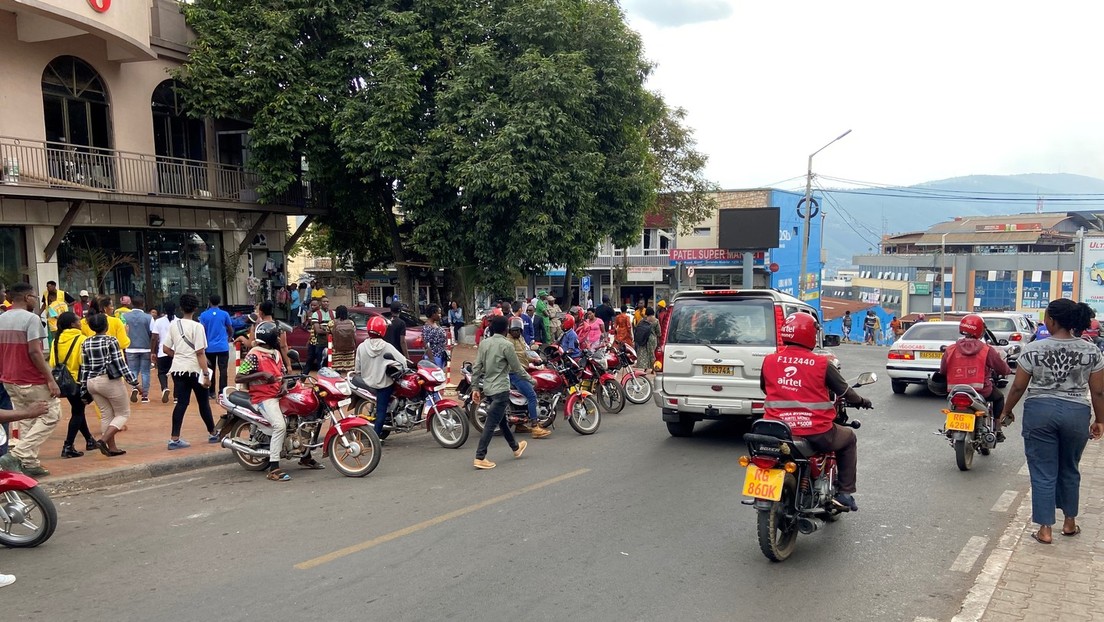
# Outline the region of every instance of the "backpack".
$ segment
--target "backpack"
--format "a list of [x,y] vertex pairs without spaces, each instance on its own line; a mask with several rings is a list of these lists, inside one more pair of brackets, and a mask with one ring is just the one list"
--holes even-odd
[[350,351],[356,349],[356,328],[354,323],[350,320],[336,320],[333,331],[333,337],[334,349],[342,351]]
[[652,326],[651,322],[643,322],[643,321],[634,326],[633,333],[634,341],[638,349],[646,346],[652,331]]

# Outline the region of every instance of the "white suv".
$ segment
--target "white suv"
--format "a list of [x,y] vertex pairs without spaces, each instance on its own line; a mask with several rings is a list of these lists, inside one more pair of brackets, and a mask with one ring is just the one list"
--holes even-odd
[[[764,357],[778,347],[778,331],[785,318],[792,313],[804,312],[819,318],[814,308],[792,296],[774,290],[758,289],[753,290],[716,290],[681,292],[673,297],[664,347],[657,355],[654,401],[662,410],[662,418],[672,436],[690,436],[697,421],[739,417],[758,418],[762,416],[764,395],[759,386]],[[830,346],[839,342],[830,336]]]

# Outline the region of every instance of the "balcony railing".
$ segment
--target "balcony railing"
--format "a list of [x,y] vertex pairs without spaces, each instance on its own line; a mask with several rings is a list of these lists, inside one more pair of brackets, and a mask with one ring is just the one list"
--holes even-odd
[[[257,203],[258,176],[242,167],[212,162],[160,156],[70,144],[4,137],[0,136],[0,183],[7,185],[71,189],[133,195],[205,199],[246,203]],[[312,199],[309,182],[303,180],[274,202],[281,205],[304,206]]]

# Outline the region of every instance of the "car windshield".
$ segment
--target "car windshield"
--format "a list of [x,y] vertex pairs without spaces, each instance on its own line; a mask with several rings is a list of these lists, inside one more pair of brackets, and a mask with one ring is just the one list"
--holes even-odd
[[1017,328],[1014,322],[1011,318],[1001,317],[983,317],[984,320],[988,329],[995,332],[1013,332],[1017,330]]
[[774,308],[772,301],[737,299],[680,301],[675,307],[668,329],[667,342],[675,344],[700,344],[766,346],[772,347],[776,346]]
[[922,323],[913,326],[902,336],[902,340],[930,341],[938,341],[951,342],[956,341],[959,337],[959,327],[955,324],[938,324]]

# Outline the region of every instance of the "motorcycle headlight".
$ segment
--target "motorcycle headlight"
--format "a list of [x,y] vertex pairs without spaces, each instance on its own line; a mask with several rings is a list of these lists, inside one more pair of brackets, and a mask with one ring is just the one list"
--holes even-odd
[[431,375],[432,379],[437,382],[443,383],[447,381],[447,379],[443,370],[435,370]]

